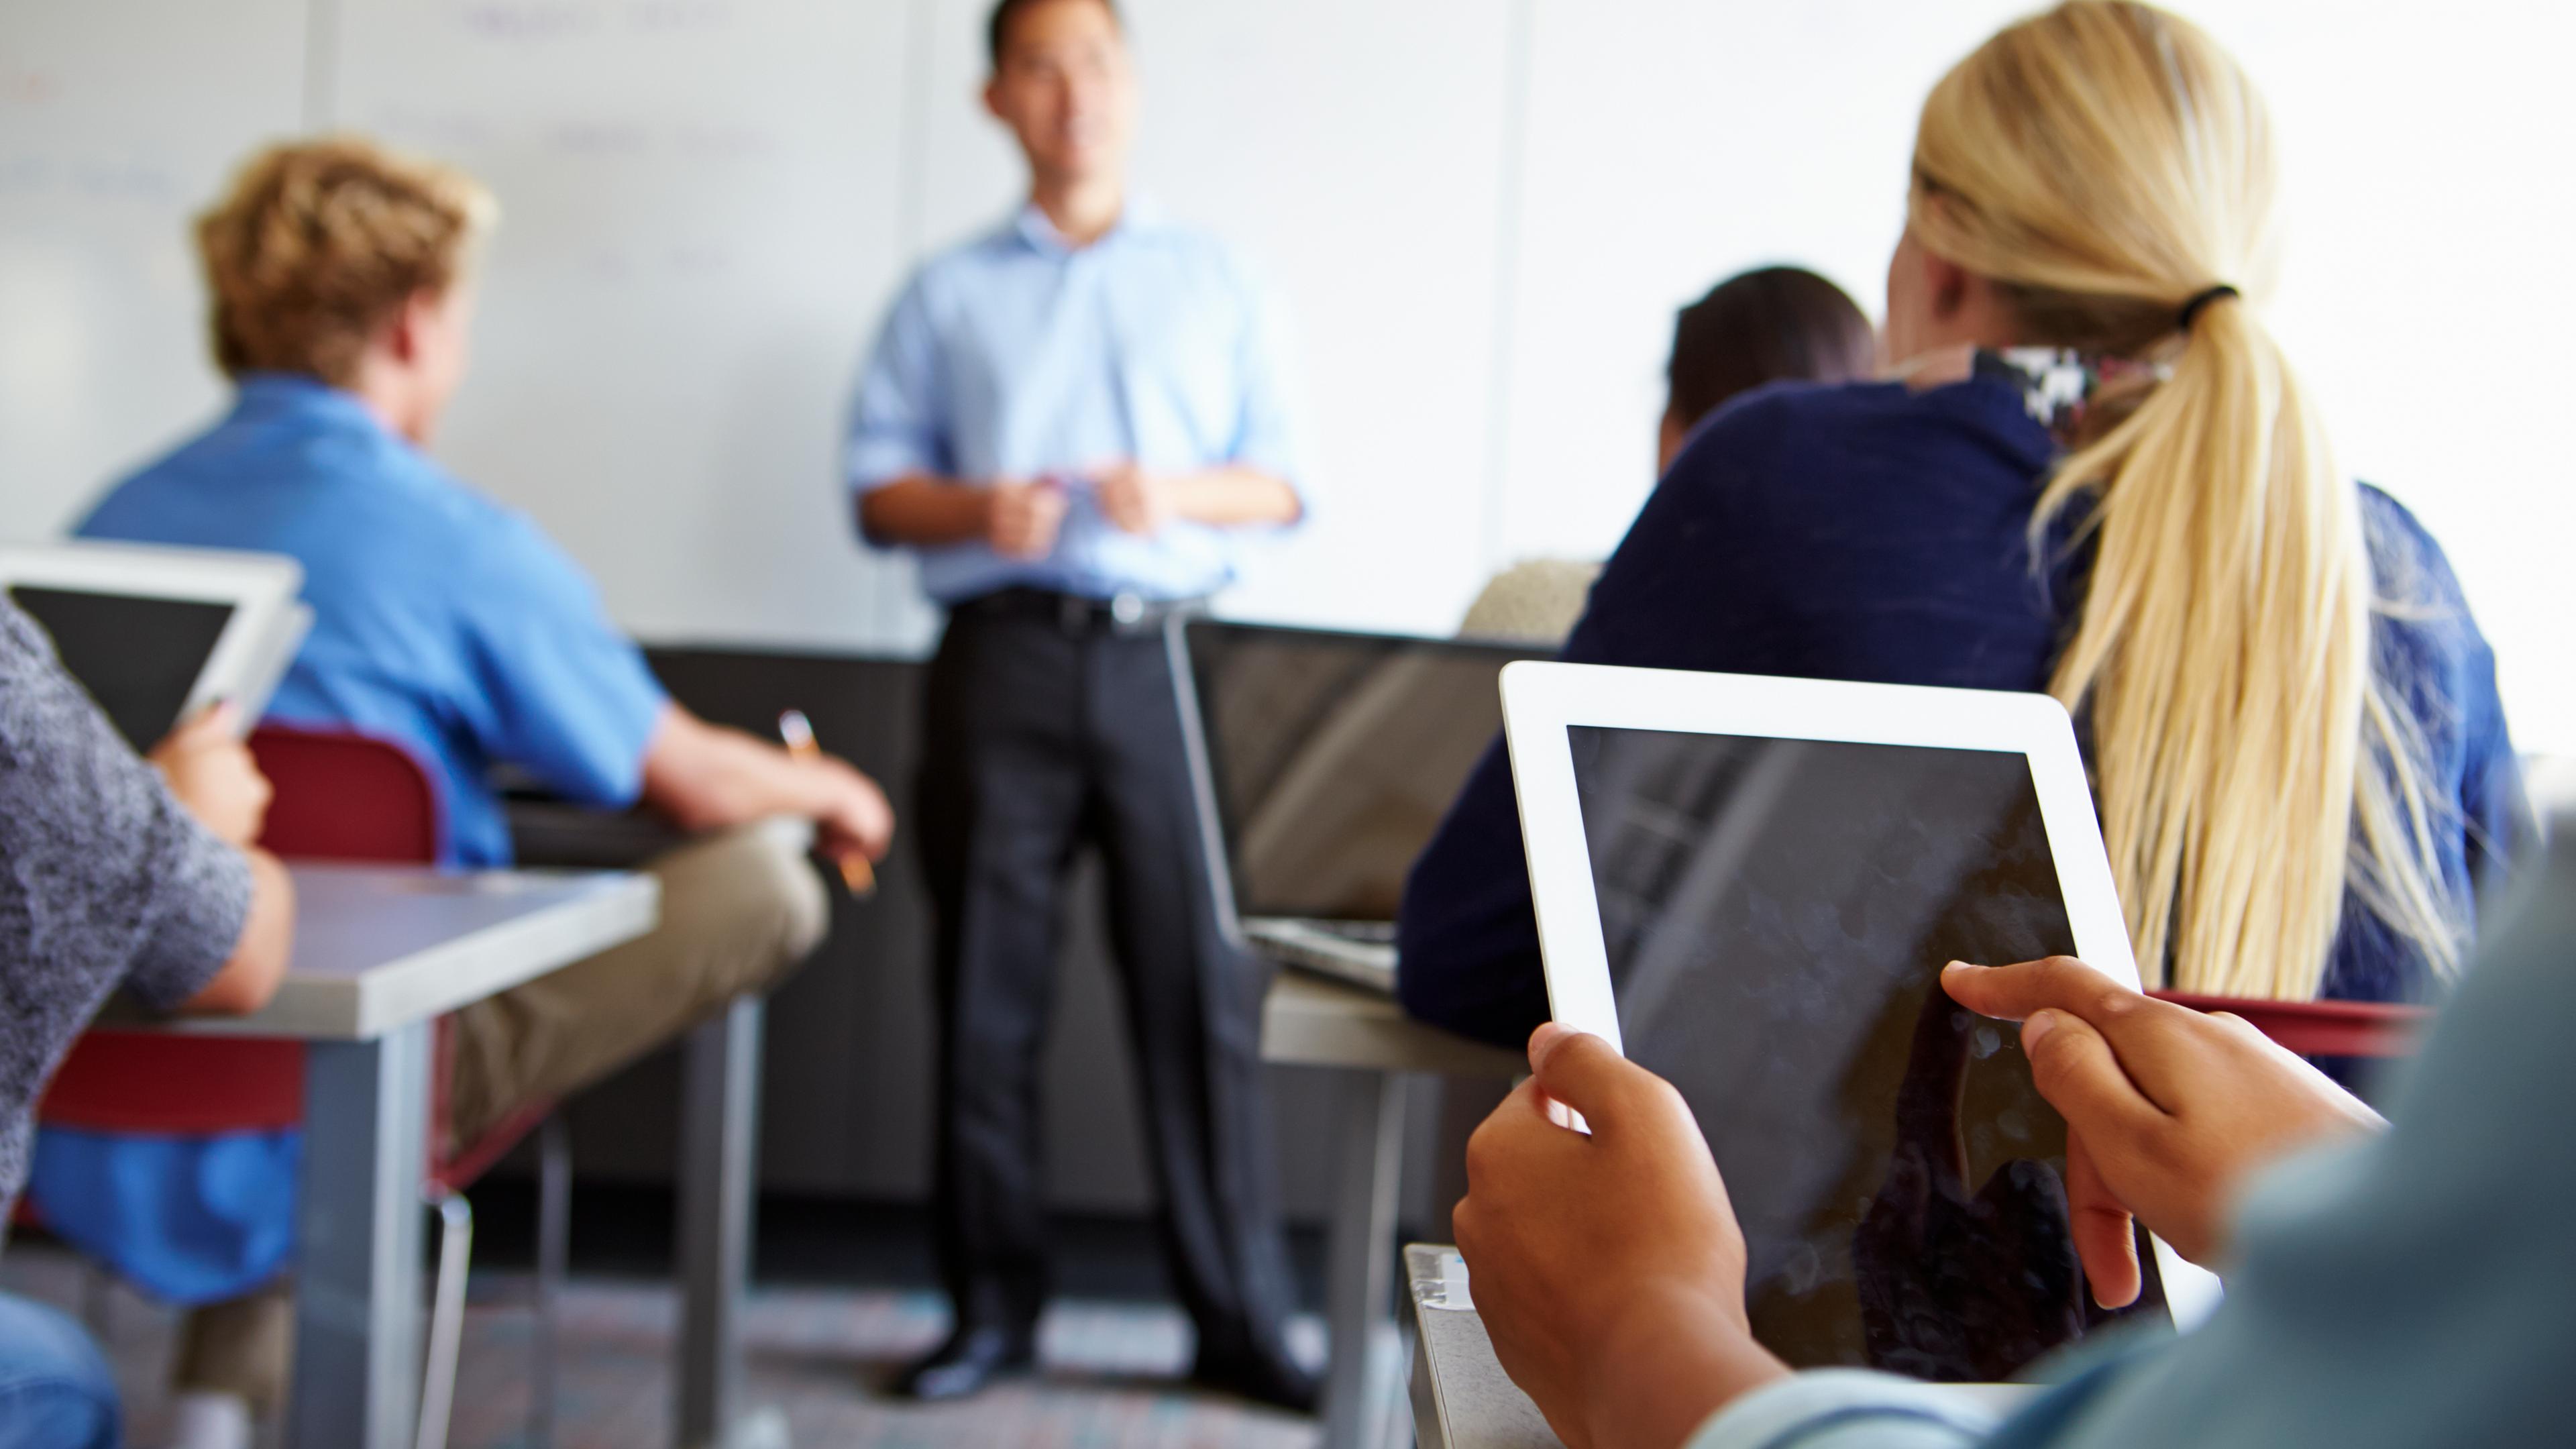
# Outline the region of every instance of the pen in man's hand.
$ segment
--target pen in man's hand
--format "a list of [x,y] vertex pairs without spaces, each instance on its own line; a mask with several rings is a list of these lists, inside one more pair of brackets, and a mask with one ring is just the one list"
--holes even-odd
[[[818,758],[821,752],[809,720],[800,710],[790,709],[779,715],[779,730],[783,743],[791,756],[800,759]],[[853,853],[840,856],[837,862],[846,888],[853,896],[866,897],[873,893],[876,883],[871,865],[863,855]]]

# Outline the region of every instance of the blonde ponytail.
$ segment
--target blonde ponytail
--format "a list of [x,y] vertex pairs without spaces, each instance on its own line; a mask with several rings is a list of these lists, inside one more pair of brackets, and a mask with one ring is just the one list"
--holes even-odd
[[2357,487],[2339,472],[2312,403],[2252,307],[2270,285],[2272,148],[2262,101],[2232,61],[2198,29],[2149,5],[2079,0],[2005,30],[1953,70],[1925,104],[1910,221],[1925,248],[2001,285],[2041,341],[2146,357],[2163,377],[2109,410],[2118,419],[2067,455],[2046,484],[2031,523],[2035,550],[2067,519],[2094,551],[2087,597],[2049,687],[2089,721],[2103,830],[2141,967],[2151,984],[2225,995],[2301,999],[2317,995],[2348,891],[2444,973],[2457,968],[2460,931],[2433,845],[2439,809],[2426,797],[2413,715],[2378,676],[2373,655],[2374,580]]

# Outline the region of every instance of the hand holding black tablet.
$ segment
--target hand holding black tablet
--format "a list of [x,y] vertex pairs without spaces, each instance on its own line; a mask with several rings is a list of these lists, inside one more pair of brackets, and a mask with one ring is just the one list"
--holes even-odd
[[[1562,665],[1513,665],[1504,672],[1505,711],[1551,999],[1557,1020],[1601,1036],[1671,1083],[1690,1105],[1725,1180],[1748,1243],[1747,1299],[1756,1338],[1794,1366],[1869,1365],[1942,1380],[1993,1381],[2085,1333],[2105,1316],[2086,1291],[2066,1203],[2064,1122],[2034,1087],[2014,1029],[1948,1000],[1937,979],[1949,959],[2013,961],[2078,952],[2133,985],[2134,967],[2066,714],[2046,697]],[[2169,1253],[2154,1253],[2146,1308],[2190,1318],[2215,1284]]]
[[220,700],[234,705],[240,729],[255,723],[293,659],[312,616],[297,600],[303,573],[296,560],[278,555],[207,550],[76,543],[0,549],[0,589],[50,636],[66,671],[81,682],[136,751],[149,751],[179,725]]

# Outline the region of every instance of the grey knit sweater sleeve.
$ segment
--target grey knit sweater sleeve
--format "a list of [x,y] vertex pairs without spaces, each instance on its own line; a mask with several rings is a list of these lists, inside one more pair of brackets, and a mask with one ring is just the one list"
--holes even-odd
[[121,986],[151,1006],[176,1007],[211,981],[228,959],[247,917],[253,885],[248,859],[207,832],[168,791],[158,773],[132,752],[81,687],[62,670],[46,637],[19,611],[0,598],[0,1210],[25,1182],[33,1103],[71,1043],[111,993]]

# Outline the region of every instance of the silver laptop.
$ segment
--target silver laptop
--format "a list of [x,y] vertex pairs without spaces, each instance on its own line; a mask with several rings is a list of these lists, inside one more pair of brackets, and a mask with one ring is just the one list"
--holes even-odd
[[1513,660],[1549,657],[1541,646],[1313,630],[1180,617],[1167,630],[1207,861],[1222,927],[1238,945],[1281,963],[1391,993],[1395,984],[1394,920],[1407,874],[1501,725],[1498,673]]

